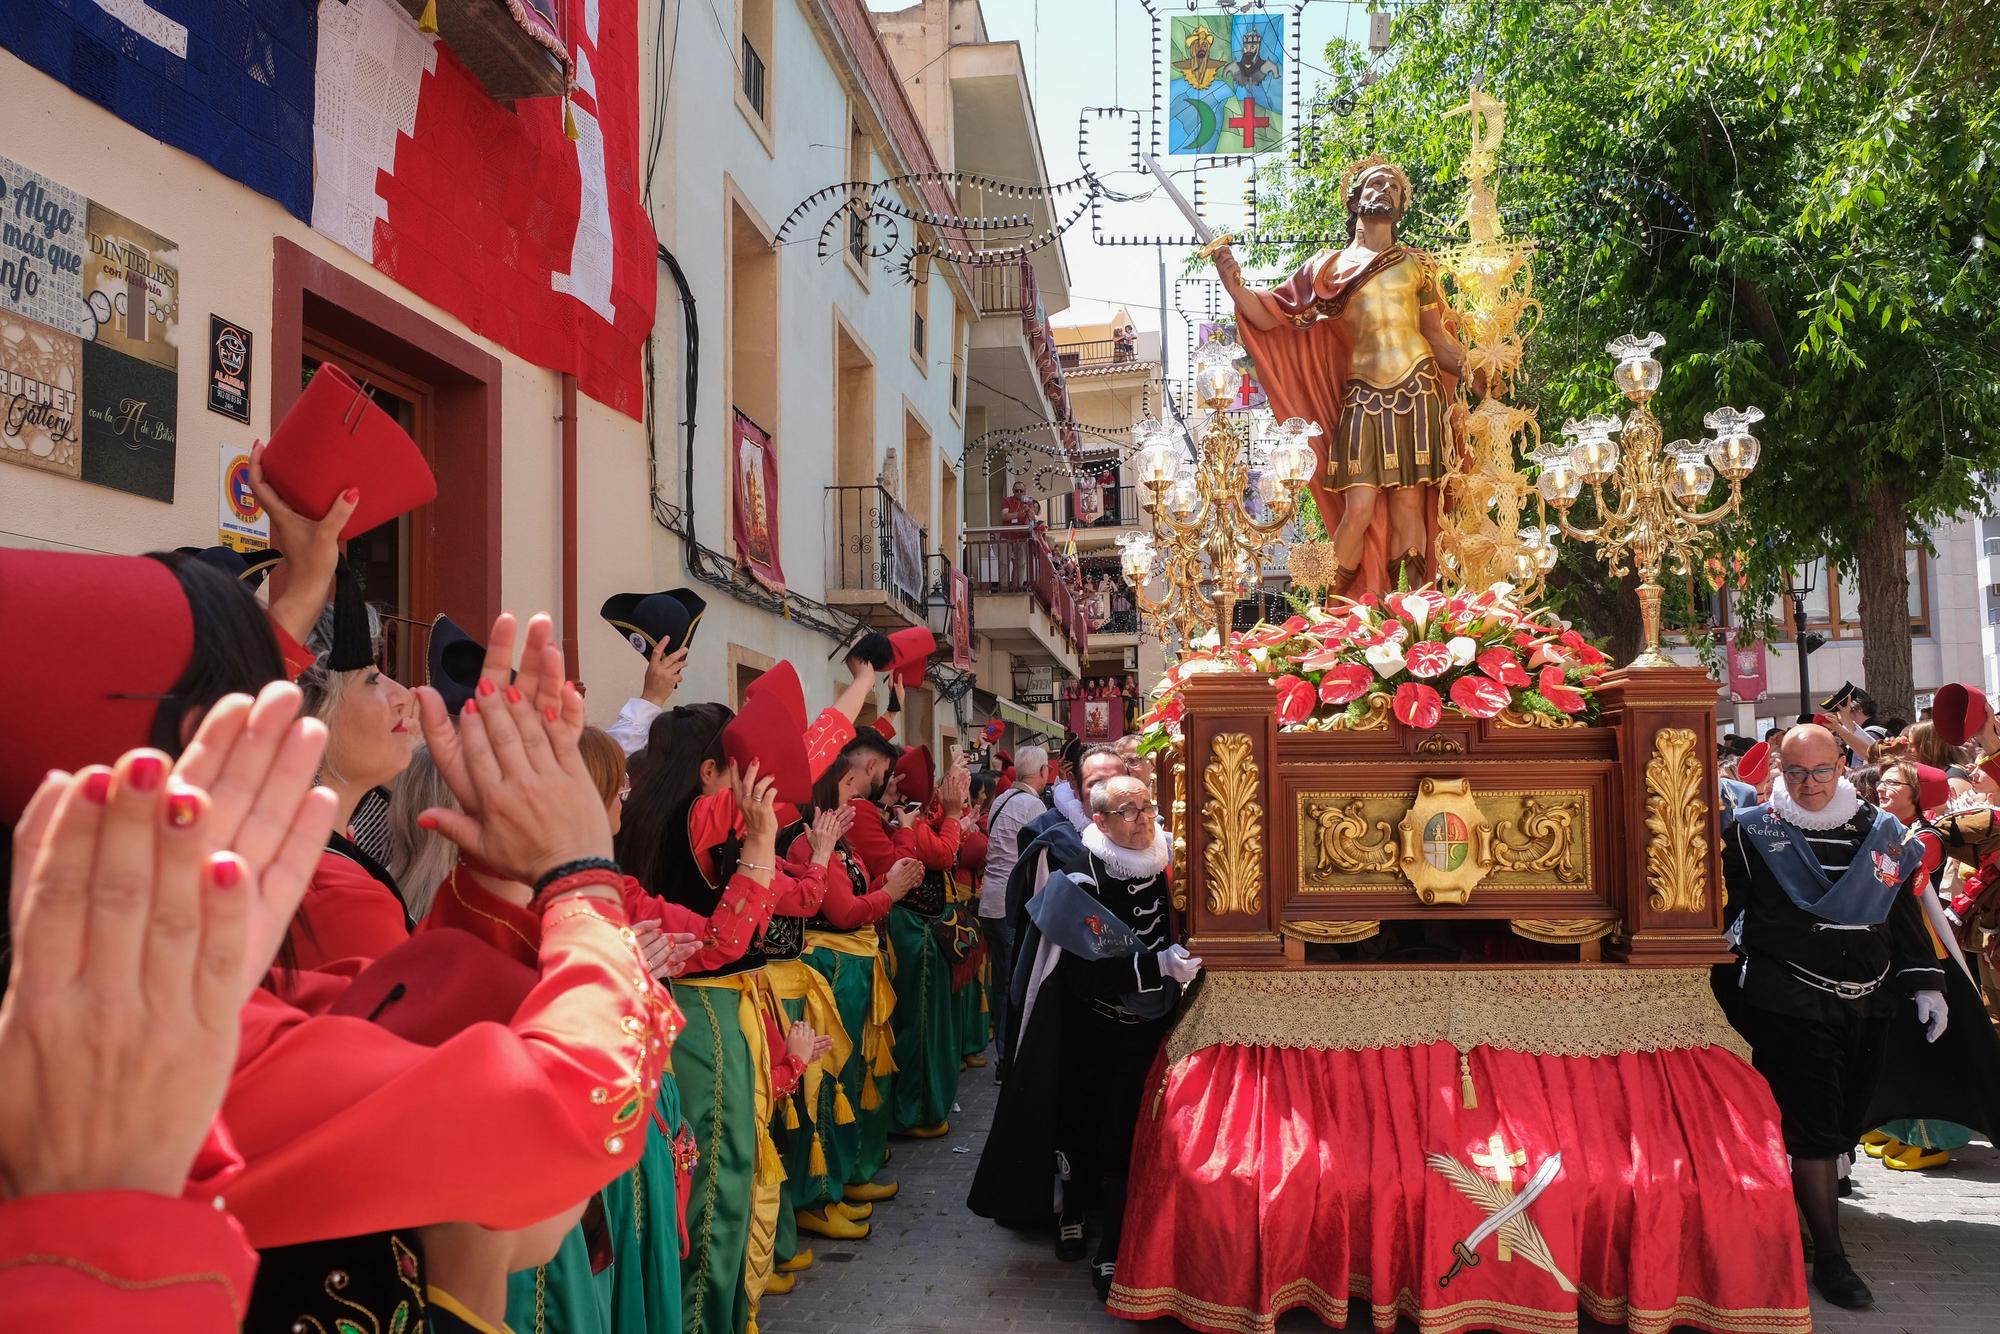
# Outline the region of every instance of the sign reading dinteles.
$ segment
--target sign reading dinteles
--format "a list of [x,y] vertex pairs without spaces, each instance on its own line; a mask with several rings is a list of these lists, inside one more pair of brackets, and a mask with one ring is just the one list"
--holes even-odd
[[250,396],[252,335],[248,330],[217,315],[210,316],[207,404],[209,410],[244,423],[250,421]]

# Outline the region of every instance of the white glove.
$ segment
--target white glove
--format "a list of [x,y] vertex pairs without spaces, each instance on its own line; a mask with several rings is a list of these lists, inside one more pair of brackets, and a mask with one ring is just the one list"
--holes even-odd
[[1199,957],[1191,956],[1183,945],[1176,944],[1156,955],[1161,974],[1183,985],[1190,983],[1197,977],[1202,968],[1202,961]]
[[1915,992],[1914,997],[1919,1021],[1925,1024],[1926,1042],[1935,1042],[1946,1029],[1949,1017],[1946,999],[1942,992],[1933,990]]

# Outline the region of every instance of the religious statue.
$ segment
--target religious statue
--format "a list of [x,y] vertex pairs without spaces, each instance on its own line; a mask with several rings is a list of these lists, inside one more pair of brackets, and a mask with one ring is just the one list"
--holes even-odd
[[1252,288],[1226,243],[1214,251],[1218,275],[1235,303],[1240,335],[1278,420],[1296,416],[1328,427],[1315,446],[1322,452],[1312,490],[1331,538],[1336,566],[1328,588],[1335,595],[1357,596],[1424,584],[1431,578],[1441,482],[1450,467],[1446,411],[1463,365],[1463,350],[1447,328],[1436,259],[1398,244],[1395,227],[1411,205],[1408,175],[1377,155],[1350,164],[1343,177],[1349,239],[1345,248],[1320,250],[1275,289]]

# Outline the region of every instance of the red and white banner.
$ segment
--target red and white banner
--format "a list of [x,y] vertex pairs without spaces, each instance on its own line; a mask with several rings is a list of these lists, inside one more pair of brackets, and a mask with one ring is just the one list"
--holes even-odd
[[1724,633],[1729,672],[1729,686],[1733,699],[1739,703],[1754,703],[1763,700],[1768,692],[1768,664],[1765,646],[1761,642],[1739,638],[1739,633],[1733,626]]
[[972,643],[972,628],[970,608],[970,581],[965,572],[954,565],[948,567],[951,620],[951,639],[952,665],[962,670],[972,670],[975,665]]
[[777,593],[786,590],[780,555],[778,468],[770,436],[740,411],[735,413],[731,455],[732,536],[737,559],[757,580]]
[[448,43],[422,33],[395,0],[320,0],[314,133],[313,225],[414,292],[453,314],[473,330],[537,365],[576,374],[582,392],[635,418],[643,415],[641,349],[654,317],[656,240],[639,193],[637,0],[590,0],[569,6],[564,27],[576,74],[571,108],[578,138],[565,137],[563,98],[531,98],[504,107],[458,62]]

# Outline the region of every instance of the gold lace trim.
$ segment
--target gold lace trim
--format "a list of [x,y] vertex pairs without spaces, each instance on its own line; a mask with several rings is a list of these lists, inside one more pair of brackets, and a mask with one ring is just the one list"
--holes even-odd
[[1207,975],[1196,998],[1167,1041],[1170,1063],[1214,1045],[1353,1050],[1449,1042],[1461,1052],[1485,1046],[1540,1055],[1596,1057],[1626,1052],[1721,1047],[1747,1060],[1750,1050],[1726,1021],[1710,990],[1707,969],[1569,968],[1376,971],[1216,971]]

